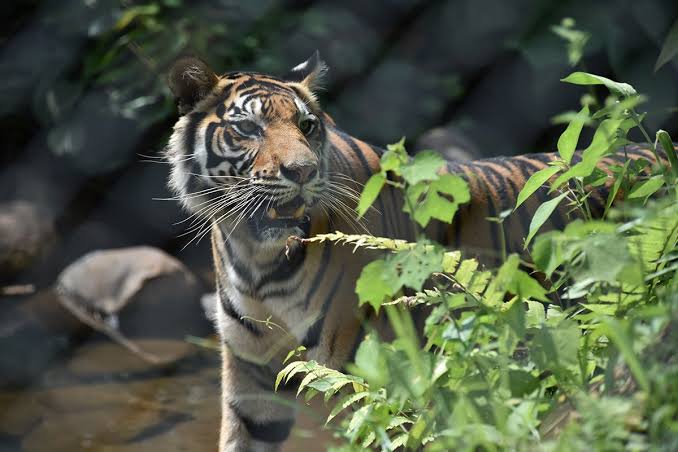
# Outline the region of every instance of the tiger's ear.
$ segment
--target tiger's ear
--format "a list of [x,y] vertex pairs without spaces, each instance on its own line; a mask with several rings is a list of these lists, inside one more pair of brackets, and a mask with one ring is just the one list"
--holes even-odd
[[175,61],[171,67],[168,74],[168,84],[170,89],[177,100],[179,112],[182,114],[189,112],[195,105],[199,101],[209,94],[216,85],[219,79],[206,63],[200,59],[195,57],[182,57]]
[[312,56],[302,63],[296,66],[286,75],[285,80],[299,83],[307,87],[311,91],[313,91],[321,86],[322,79],[328,69],[327,65],[320,58],[319,52],[317,49]]

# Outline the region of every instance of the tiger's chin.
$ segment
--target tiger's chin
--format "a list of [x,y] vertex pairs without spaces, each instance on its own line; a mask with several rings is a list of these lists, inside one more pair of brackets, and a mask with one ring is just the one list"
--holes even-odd
[[306,212],[307,208],[302,198],[297,197],[291,201],[284,204],[277,205],[255,211],[248,219],[249,228],[255,239],[264,244],[275,246],[280,245],[284,246],[289,236],[309,237],[310,231],[311,222],[309,216]]

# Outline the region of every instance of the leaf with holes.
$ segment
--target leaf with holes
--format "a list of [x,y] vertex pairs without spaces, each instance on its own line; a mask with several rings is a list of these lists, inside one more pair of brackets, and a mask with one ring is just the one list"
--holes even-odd
[[438,171],[445,166],[445,161],[439,154],[434,151],[424,151],[418,153],[411,162],[404,166],[401,171],[402,176],[408,184],[415,185],[424,181],[428,181],[437,180],[439,177]]
[[390,264],[395,266],[398,274],[397,284],[401,286],[406,286],[414,289],[418,291],[422,289],[423,284],[430,276],[434,272],[438,272],[442,271],[443,253],[442,248],[434,246],[429,242],[420,242],[416,247],[411,250],[401,252],[389,258]]
[[460,204],[467,203],[470,199],[470,195],[468,186],[462,178],[456,175],[446,174],[429,183],[420,183],[416,185],[408,187],[405,195],[408,201],[403,207],[403,211],[412,214],[409,206],[412,206],[414,212],[413,216],[416,222],[424,227],[434,218],[447,223],[451,222]]

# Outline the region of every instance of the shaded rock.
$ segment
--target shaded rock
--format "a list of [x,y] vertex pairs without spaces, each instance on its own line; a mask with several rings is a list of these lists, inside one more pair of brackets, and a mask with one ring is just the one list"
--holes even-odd
[[42,417],[41,407],[34,398],[28,397],[24,397],[22,393],[18,392],[9,392],[5,393],[0,393],[0,405],[8,409],[0,415],[0,436],[20,436],[26,434],[40,422]]
[[80,258],[64,270],[58,278],[56,289],[59,301],[81,321],[98,331],[102,332],[146,361],[159,364],[174,360],[176,356],[160,356],[139,347],[134,340],[144,338],[169,338],[183,340],[186,335],[204,336],[213,330],[204,316],[200,304],[200,300],[203,290],[195,276],[176,259],[160,250],[149,247],[132,247],[119,249],[92,252]]
[[[78,348],[73,357],[69,360],[68,369],[74,376],[83,377],[116,374],[130,374],[142,372],[149,369],[149,363],[142,359],[135,353],[121,351],[119,345],[109,342],[94,342]],[[183,340],[159,339],[135,339],[135,344],[141,349],[156,356],[161,356],[173,361],[177,361],[188,356],[197,350],[195,346]]]
[[458,127],[451,125],[443,127],[436,127],[422,134],[415,144],[415,153],[424,150],[432,149],[440,153],[447,161],[465,161],[482,158],[482,156],[477,147]]
[[52,217],[36,205],[23,201],[0,204],[0,283],[4,279],[9,278],[26,268],[50,246],[54,237],[54,227]]
[[[50,290],[45,290],[29,298],[6,310],[0,317],[0,376],[0,387],[23,387],[38,377],[57,359],[67,352],[71,344],[69,338],[84,330],[83,325],[57,301],[56,295]],[[0,302],[7,302],[1,298]]]

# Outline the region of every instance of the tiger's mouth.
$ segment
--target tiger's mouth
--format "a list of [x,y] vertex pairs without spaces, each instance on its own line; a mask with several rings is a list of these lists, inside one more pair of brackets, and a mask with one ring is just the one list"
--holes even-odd
[[300,233],[306,236],[310,229],[310,218],[307,212],[307,207],[303,199],[299,196],[288,202],[272,206],[263,207],[253,213],[249,219],[249,223],[251,228],[259,238],[272,238],[271,235],[282,235],[287,232],[290,235],[299,235]]

